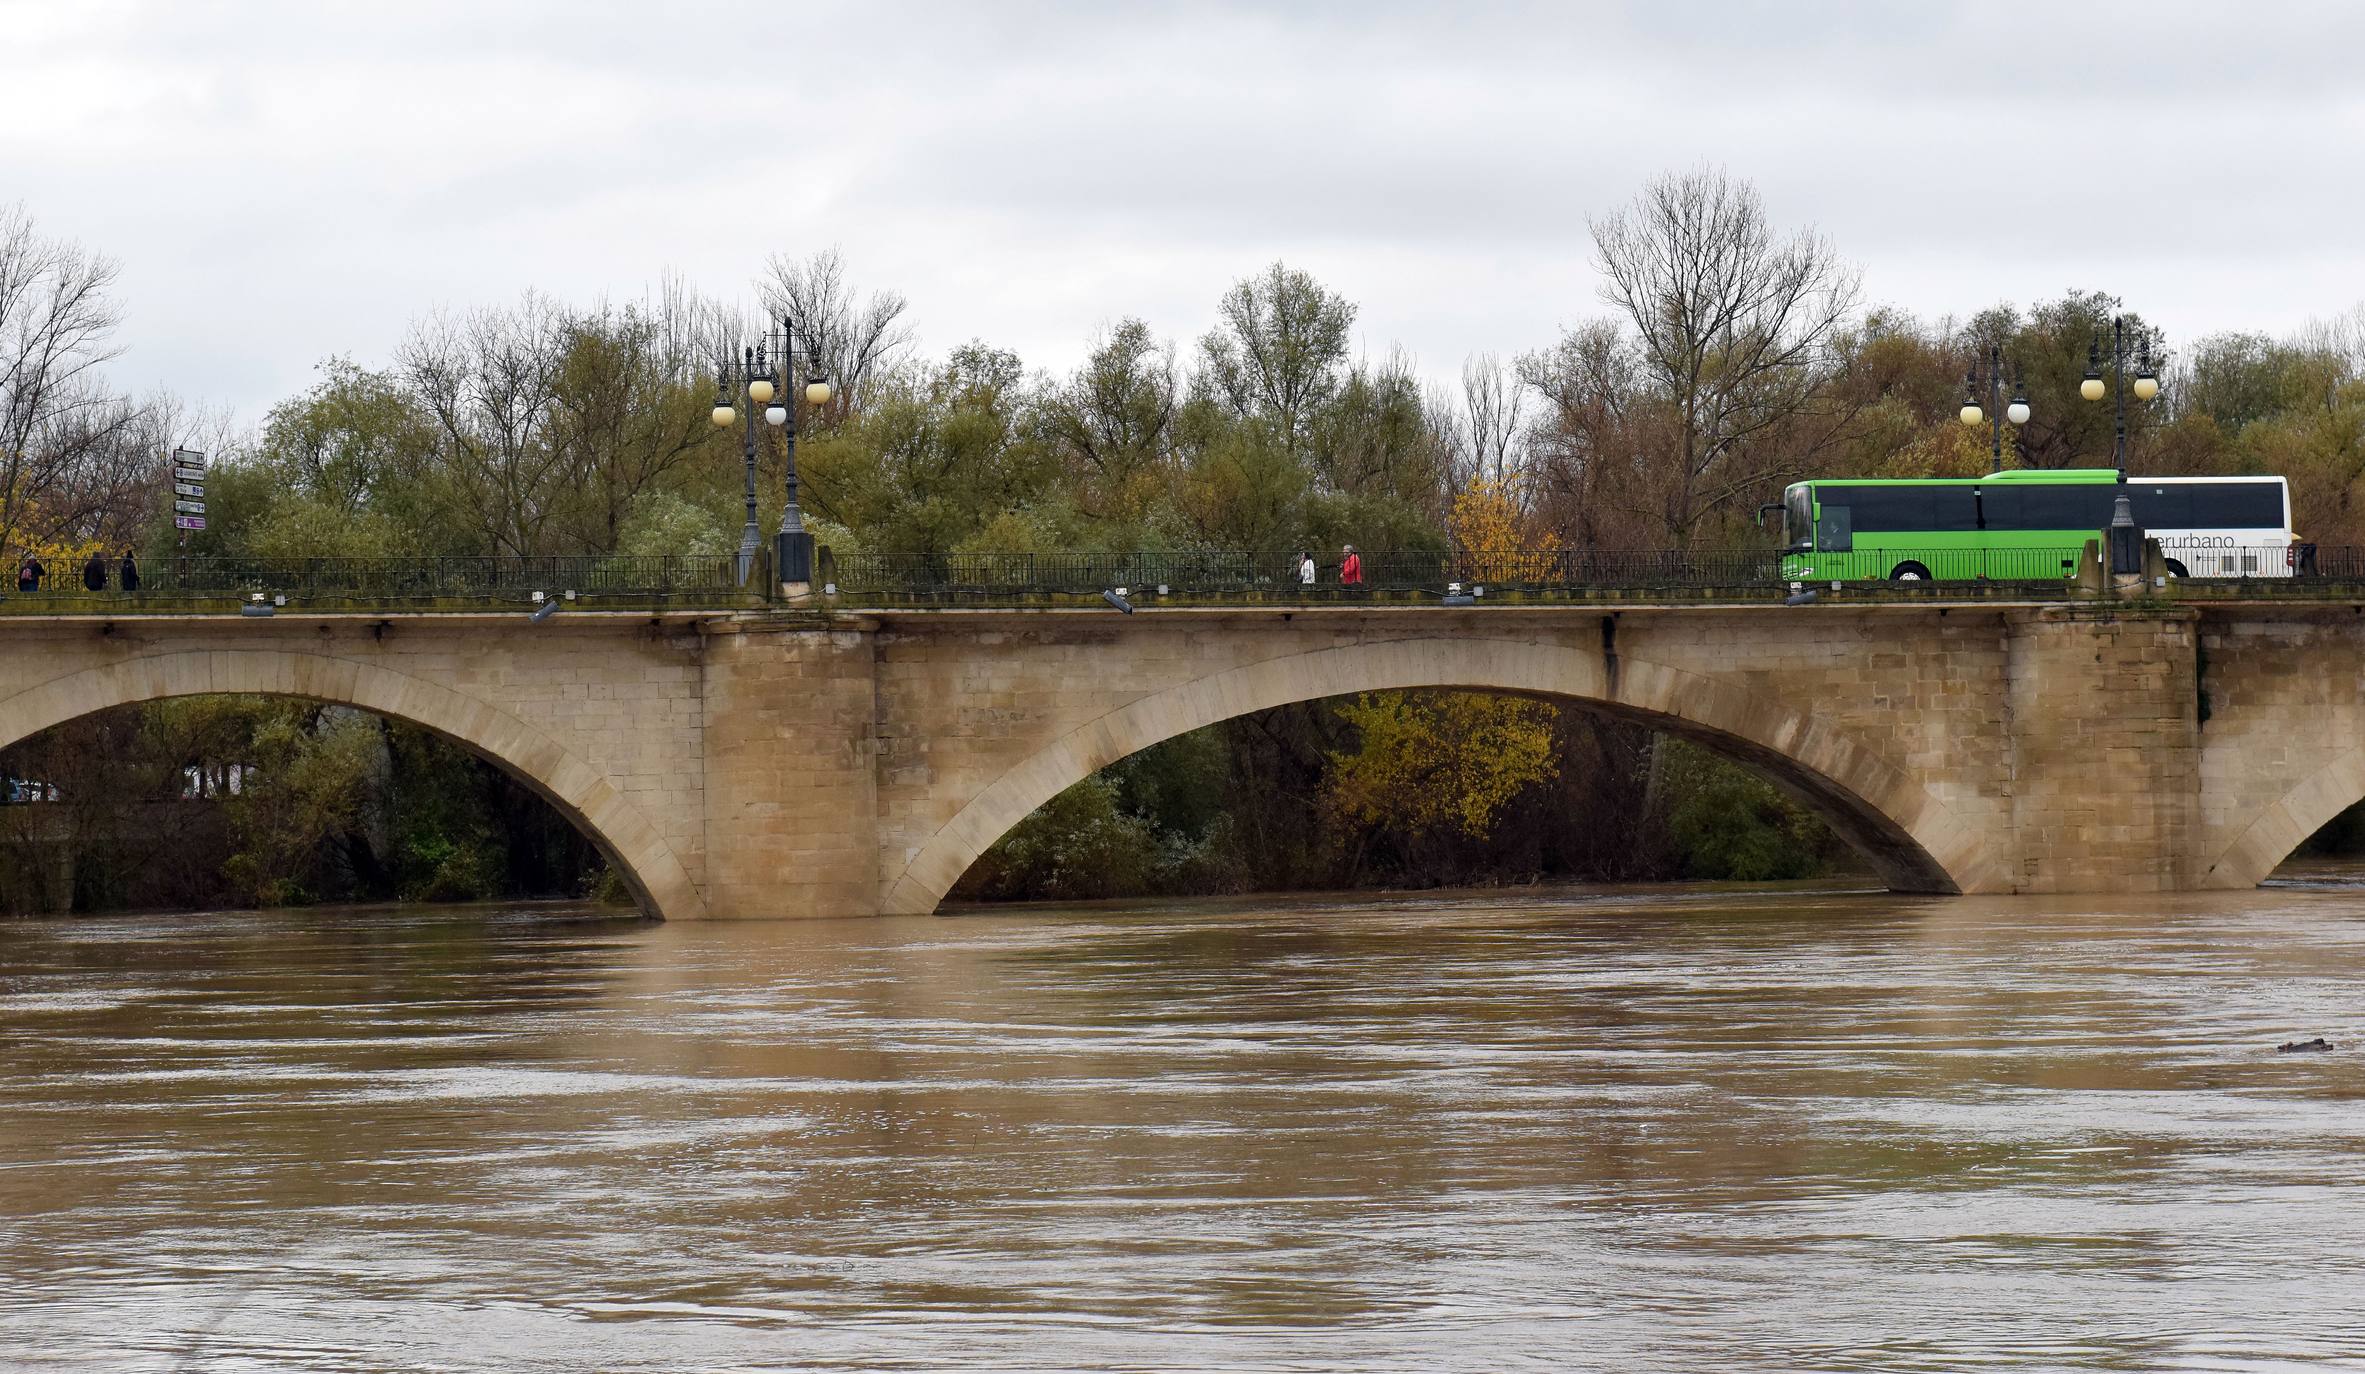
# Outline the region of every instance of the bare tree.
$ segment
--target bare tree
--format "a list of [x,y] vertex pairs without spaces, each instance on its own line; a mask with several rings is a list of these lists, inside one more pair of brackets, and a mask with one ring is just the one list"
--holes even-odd
[[39,431],[24,467],[29,498],[20,503],[16,540],[29,545],[47,542],[123,545],[135,540],[161,486],[166,430],[157,407],[110,395],[102,404],[73,406]]
[[1607,300],[1633,328],[1641,362],[1660,397],[1674,412],[1673,442],[1658,458],[1659,496],[1669,539],[1684,544],[1705,516],[1788,471],[1802,451],[1798,445],[1776,442],[1785,426],[1809,413],[1837,365],[1830,343],[1858,300],[1860,274],[1811,229],[1777,240],[1755,188],[1716,169],[1699,169],[1655,181],[1630,207],[1591,224]]
[[1472,475],[1501,481],[1518,466],[1524,434],[1524,408],[1526,393],[1515,370],[1505,367],[1497,354],[1485,353],[1467,359],[1462,370],[1462,406]]
[[1650,452],[1659,446],[1653,423],[1667,408],[1653,405],[1638,356],[1613,320],[1599,319],[1569,331],[1554,348],[1520,358],[1520,377],[1545,403],[1529,435],[1529,457],[1534,470],[1533,494],[1545,521],[1575,547],[1637,547],[1649,541],[1640,524],[1658,525],[1658,513],[1645,499]]
[[517,307],[479,311],[457,321],[438,315],[417,327],[398,355],[401,372],[435,424],[441,460],[433,466],[452,489],[451,508],[492,553],[544,554],[544,531],[563,494],[564,455],[546,432],[567,321],[548,299],[530,293]]
[[701,292],[682,275],[668,271],[661,279],[654,298],[641,307],[648,318],[659,326],[662,338],[658,346],[666,356],[685,359],[686,379],[712,386],[717,363],[737,358],[740,347],[764,331],[766,324]]
[[[833,417],[864,409],[880,379],[904,359],[912,342],[905,297],[893,291],[879,291],[860,301],[847,281],[841,254],[833,248],[800,261],[776,254],[768,262],[769,278],[758,285],[768,310],[775,318],[785,311],[804,334],[798,343],[799,350],[810,350],[826,370],[835,392],[827,412]],[[792,383],[791,396],[800,394]]]
[[2324,358],[2336,368],[2342,381],[2365,375],[2365,302],[2332,317],[2310,319],[2284,346],[2314,353]]
[[121,317],[109,293],[119,270],[113,260],[41,234],[21,206],[0,207],[0,547],[70,532],[78,537],[99,537],[94,527],[142,467],[153,471],[157,463],[134,439],[144,420],[142,408],[106,387],[97,370],[117,352],[110,338]]

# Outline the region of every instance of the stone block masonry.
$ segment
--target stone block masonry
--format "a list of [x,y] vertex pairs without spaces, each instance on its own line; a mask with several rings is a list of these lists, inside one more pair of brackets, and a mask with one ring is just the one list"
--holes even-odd
[[573,613],[533,627],[520,616],[27,618],[0,622],[0,747],[89,710],[198,692],[263,692],[332,700],[412,721],[475,748],[526,781],[599,842],[647,910],[676,919],[844,916],[932,910],[975,858],[1034,808],[1101,767],[1174,735],[1259,708],[1377,689],[1448,687],[1541,695],[1670,731],[1748,763],[1818,812],[1899,890],[2009,893],[2195,889],[2252,884],[2365,788],[2365,607],[2069,606],[1979,602],[1897,605],[1285,609],[881,611],[852,615]]

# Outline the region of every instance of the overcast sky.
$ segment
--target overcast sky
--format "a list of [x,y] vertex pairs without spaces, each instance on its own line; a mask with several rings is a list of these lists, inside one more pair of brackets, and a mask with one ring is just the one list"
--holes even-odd
[[2365,7],[2338,3],[1944,4],[1915,0],[1838,4],[1022,3],[680,6],[601,0],[252,0],[0,0],[0,202],[20,199],[45,229],[116,256],[128,318],[117,379],[259,414],[332,353],[383,363],[410,320],[432,309],[508,301],[529,286],[575,301],[636,298],[670,269],[720,297],[742,299],[769,254],[838,246],[857,282],[902,290],[929,351],[979,336],[1065,370],[1098,326],[1131,313],[1188,344],[1230,280],[1280,257],[1358,301],[1360,346],[1374,356],[1399,343],[1441,378],[1475,351],[1520,352],[1600,309],[1585,226],[1660,172],[1713,161],[1760,186],[1778,223],[1817,226],[1864,269],[1868,297],[1934,318],[2083,287],[2119,293],[2179,340],[2223,329],[2286,330],[2365,300]]

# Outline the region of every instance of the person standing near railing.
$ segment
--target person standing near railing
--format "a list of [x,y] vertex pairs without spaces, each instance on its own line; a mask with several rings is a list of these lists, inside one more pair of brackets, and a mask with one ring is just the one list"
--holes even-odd
[[1344,545],[1342,551],[1343,555],[1340,578],[1342,588],[1359,589],[1364,583],[1363,565],[1360,556],[1352,545]]
[[93,592],[105,591],[108,575],[107,566],[102,554],[94,550],[89,557],[83,569],[82,578],[86,590]]
[[1310,587],[1317,582],[1317,570],[1315,562],[1310,552],[1301,551],[1297,558],[1297,579],[1301,586]]
[[119,586],[123,592],[137,592],[140,587],[140,572],[132,549],[126,548],[122,553],[119,569]]
[[22,558],[17,574],[16,585],[19,593],[37,593],[47,572],[45,566],[33,555],[29,553]]

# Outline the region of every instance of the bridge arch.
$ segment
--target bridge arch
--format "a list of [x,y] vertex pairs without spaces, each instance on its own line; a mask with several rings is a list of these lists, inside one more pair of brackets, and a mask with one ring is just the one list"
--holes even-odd
[[1564,700],[1689,738],[1755,767],[1831,825],[1895,890],[1929,892],[2010,890],[1978,831],[1902,768],[1849,732],[1738,683],[1646,660],[1608,656],[1544,642],[1455,636],[1370,641],[1278,657],[1207,675],[1119,706],[1049,742],[990,782],[925,842],[887,886],[881,908],[893,914],[932,912],[977,857],[1036,808],[1103,767],[1176,735],[1253,711],[1356,692],[1432,688],[1492,691]]
[[2257,814],[2194,879],[2196,886],[2207,888],[2248,888],[2258,886],[2288,857],[2339,814],[2365,798],[2365,745],[2346,750],[2318,768]]
[[599,771],[545,732],[495,705],[397,670],[355,659],[266,650],[206,650],[131,657],[60,676],[0,701],[0,750],[66,721],[119,706],[193,695],[244,694],[305,698],[362,709],[427,729],[493,761],[543,798],[600,847],[644,912],[675,919],[705,914],[699,890],[659,830]]

